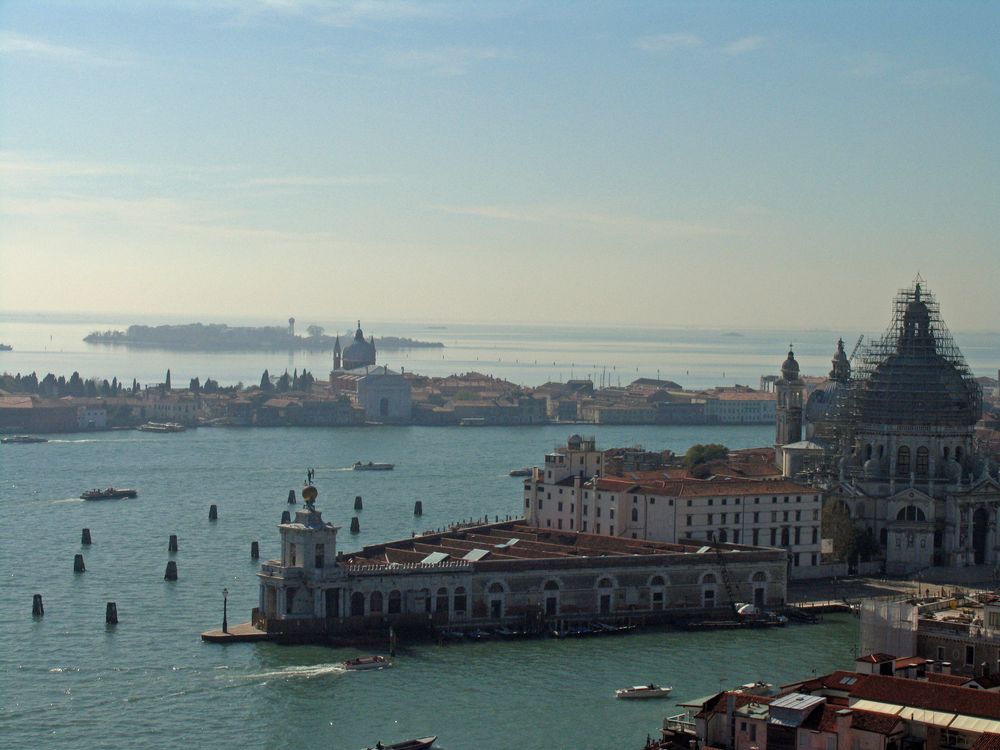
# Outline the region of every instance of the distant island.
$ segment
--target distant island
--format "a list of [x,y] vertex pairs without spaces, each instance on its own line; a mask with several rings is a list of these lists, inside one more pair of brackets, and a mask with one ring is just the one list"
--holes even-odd
[[[320,326],[310,326],[306,336],[294,334],[289,327],[235,327],[224,324],[195,324],[150,326],[132,325],[125,331],[112,330],[92,332],[83,339],[86,343],[128,347],[196,351],[231,351],[290,350],[332,351],[337,337],[326,335]],[[387,336],[375,339],[376,348],[383,350],[418,348],[443,348],[444,343],[419,341],[404,337]],[[351,344],[352,335],[346,332],[341,339],[341,346]]]

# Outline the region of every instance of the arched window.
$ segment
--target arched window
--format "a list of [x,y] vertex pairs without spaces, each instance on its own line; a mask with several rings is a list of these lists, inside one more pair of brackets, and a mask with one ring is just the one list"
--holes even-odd
[[897,514],[897,520],[902,521],[924,521],[926,518],[924,511],[916,506],[911,505],[901,509]]
[[751,580],[755,583],[767,583],[767,575],[762,571],[758,571],[753,574]]
[[361,592],[353,592],[351,596],[350,605],[350,612],[351,616],[364,616],[365,595]]
[[392,590],[388,597],[388,614],[400,614],[402,607],[402,597],[399,590]]
[[650,581],[651,599],[652,610],[662,610],[664,606],[665,596],[664,598],[665,579],[661,576],[657,575],[652,577]]
[[708,573],[703,576],[702,580],[702,584],[707,585],[716,583],[716,579],[714,574]]
[[897,475],[902,476],[908,476],[910,472],[910,451],[909,447],[904,445],[899,447],[897,454],[896,471]]
[[492,619],[497,620],[501,619],[504,615],[504,586],[498,582],[494,582],[488,588],[490,615]]
[[924,446],[919,446],[916,452],[916,456],[915,471],[918,476],[927,476],[929,472],[929,450]]
[[870,443],[866,445],[865,454],[865,460],[871,459],[873,455],[873,447]]
[[453,598],[453,609],[456,614],[465,614],[467,607],[467,597],[465,588],[460,586],[455,588]]
[[638,517],[638,509],[634,507],[633,507],[631,511],[631,516],[632,522],[638,522],[639,518]]
[[950,454],[949,452],[949,448],[950,447],[946,446],[943,449],[943,458],[944,460],[948,460]]
[[420,589],[419,598],[423,603],[423,608],[425,613],[431,613],[432,609],[432,599],[430,590],[428,588]]
[[435,610],[439,612],[443,612],[447,613],[449,608],[449,598],[447,588],[442,587],[437,590]]
[[379,591],[375,591],[371,593],[369,609],[371,614],[382,614],[383,608],[383,594]]
[[719,529],[719,541],[722,543],[727,543],[728,539],[727,529]]
[[962,458],[962,448],[956,445],[954,453],[955,460],[961,462]]
[[544,585],[544,600],[545,614],[550,617],[558,615],[559,607],[559,585],[557,581],[549,580]]

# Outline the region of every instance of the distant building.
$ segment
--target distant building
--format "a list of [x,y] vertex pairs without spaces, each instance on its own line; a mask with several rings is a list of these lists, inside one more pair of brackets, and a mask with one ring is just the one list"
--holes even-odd
[[366,367],[374,366],[376,362],[376,351],[373,337],[366,341],[359,322],[352,342],[342,352],[339,365],[336,360],[339,347],[339,335],[335,344],[335,370],[353,370]]

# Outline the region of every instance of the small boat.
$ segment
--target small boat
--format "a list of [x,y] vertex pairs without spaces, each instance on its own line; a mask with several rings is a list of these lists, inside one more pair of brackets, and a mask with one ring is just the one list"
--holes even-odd
[[386,668],[392,666],[392,661],[387,657],[378,655],[372,656],[364,656],[344,661],[343,665],[347,670],[355,671]]
[[497,637],[509,639],[523,637],[526,633],[522,630],[505,627],[500,627],[495,630],[494,633]]
[[375,463],[370,461],[365,463],[359,461],[354,463],[353,470],[358,471],[386,471],[394,469],[394,464],[388,463]]
[[31,444],[48,442],[47,438],[25,435],[16,435],[0,439],[0,443],[7,444]]
[[171,422],[163,423],[150,421],[140,425],[137,429],[141,431],[149,432],[164,433],[181,432],[186,430],[185,426],[179,423]]
[[137,490],[128,488],[115,489],[113,486],[105,489],[94,489],[83,492],[80,497],[85,500],[119,499],[124,498],[133,498],[137,497]]
[[0,351],[12,351],[12,347],[11,345],[5,344],[0,343]]
[[532,468],[527,467],[520,469],[516,469],[509,472],[509,476],[514,477],[526,477],[532,475]]
[[437,738],[436,736],[411,739],[388,745],[385,745],[379,742],[373,748],[369,747],[364,750],[426,750],[432,747]]
[[668,697],[673,687],[662,687],[650,682],[650,684],[646,685],[635,686],[628,688],[619,689],[615,691],[616,697],[620,699],[640,699],[663,698]]

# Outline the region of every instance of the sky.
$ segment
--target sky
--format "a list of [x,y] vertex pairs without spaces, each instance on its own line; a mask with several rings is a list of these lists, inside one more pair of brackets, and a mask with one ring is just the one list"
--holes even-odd
[[179,0],[175,2],[0,0],[0,312],[118,313],[221,322],[244,317],[602,325],[882,329],[891,311],[892,295],[920,274],[937,296],[948,325],[955,330],[1000,330],[1000,99],[1000,2],[411,2],[407,0]]

